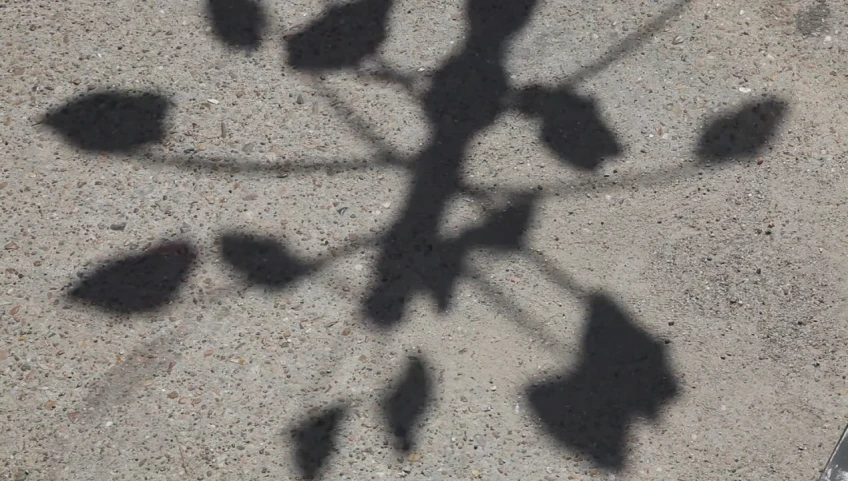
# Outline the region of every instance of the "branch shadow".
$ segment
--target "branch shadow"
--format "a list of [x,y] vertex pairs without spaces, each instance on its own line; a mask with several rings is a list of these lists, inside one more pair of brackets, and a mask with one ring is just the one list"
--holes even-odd
[[530,404],[540,419],[545,430],[559,442],[591,457],[598,465],[620,471],[626,464],[625,451],[628,431],[635,418],[643,416],[656,421],[662,406],[678,394],[679,388],[666,356],[664,345],[634,323],[630,318],[614,301],[603,295],[595,295],[589,301],[589,310],[586,329],[583,336],[581,360],[575,370],[554,380],[530,385],[526,390]]
[[230,47],[247,50],[257,50],[260,46],[265,28],[267,23],[266,14],[260,2],[256,0],[207,0],[206,8],[212,22],[213,31],[218,39]]
[[331,7],[318,19],[313,22],[305,29],[293,34],[287,34],[283,38],[288,56],[288,64],[297,70],[333,70],[356,66],[365,58],[374,54],[379,46],[387,38],[387,26],[388,16],[393,0],[359,0]]
[[493,212],[483,225],[469,229],[454,239],[444,239],[434,233],[436,226],[427,224],[436,221],[436,216],[430,216],[425,212],[420,214],[403,216],[394,229],[389,240],[383,240],[377,267],[378,278],[365,302],[366,315],[380,328],[389,328],[402,320],[404,308],[411,295],[423,291],[431,293],[437,304],[438,309],[443,312],[449,307],[455,285],[465,270],[465,258],[472,249],[487,248],[505,252],[522,250],[536,200],[535,196],[522,194],[514,197],[514,203],[500,211]]
[[392,432],[397,440],[397,448],[402,451],[409,451],[415,447],[415,423],[424,413],[431,399],[432,381],[427,372],[425,362],[419,357],[410,357],[408,365],[400,382],[384,400],[384,407],[385,415]]
[[[464,257],[472,249],[478,247],[495,247],[502,250],[520,250],[535,195],[522,194],[515,200],[521,206],[494,215],[484,232],[467,232],[456,239],[446,239],[439,235],[439,225],[450,200],[463,193],[461,171],[470,141],[516,103],[504,65],[505,53],[512,37],[526,26],[539,0],[468,0],[467,5],[469,31],[462,49],[434,73],[430,90],[422,98],[423,107],[434,132],[430,142],[414,160],[412,188],[403,210],[385,237],[377,263],[377,275],[364,308],[366,317],[382,328],[392,327],[402,321],[404,308],[410,296],[420,291],[429,292],[436,300],[441,311],[448,309],[454,287],[463,270]],[[620,149],[613,132],[603,124],[591,100],[578,97],[565,88],[552,90],[533,88],[520,93],[518,102],[520,111],[542,117],[547,144],[569,165],[582,169],[595,169],[607,156],[617,154]],[[508,219],[495,221],[500,216]]]
[[294,460],[303,479],[312,480],[319,476],[324,466],[336,450],[336,438],[338,434],[338,425],[347,410],[342,406],[335,406],[315,416],[308,418],[290,432],[295,444]]
[[183,242],[168,242],[138,255],[130,256],[107,263],[88,275],[79,274],[83,279],[69,292],[69,296],[76,300],[91,304],[103,310],[126,314],[153,311],[172,301],[183,283],[196,258],[195,250],[190,244]]
[[768,97],[762,101],[745,103],[740,109],[733,112],[720,115],[711,120],[704,129],[696,153],[702,161],[716,161],[723,162],[740,159],[756,155],[765,148],[770,140],[774,137],[788,110],[788,104],[784,101],[774,97]]
[[79,97],[46,114],[41,121],[64,136],[69,143],[85,150],[97,152],[132,153],[143,145],[162,141],[165,137],[164,121],[168,112],[169,102],[165,97],[149,92],[139,93],[112,91],[91,94]]

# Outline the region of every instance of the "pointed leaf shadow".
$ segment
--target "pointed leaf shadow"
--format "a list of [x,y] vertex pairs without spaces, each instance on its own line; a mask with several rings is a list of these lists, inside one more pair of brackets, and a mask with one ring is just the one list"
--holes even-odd
[[174,242],[161,245],[142,254],[128,257],[106,264],[85,278],[70,291],[69,296],[76,299],[90,303],[102,309],[122,313],[135,313],[155,310],[171,301],[182,284],[196,257],[194,249],[191,245],[181,242]]
[[520,92],[519,108],[525,114],[541,118],[543,122],[541,136],[546,145],[564,161],[575,167],[587,170],[595,170],[606,158],[621,154],[621,148],[613,131],[605,125],[593,100],[579,96],[566,88],[548,89],[538,86],[532,86]]
[[313,270],[315,266],[307,264],[299,260],[289,253],[286,247],[272,238],[255,236],[247,234],[234,233],[221,236],[219,241],[222,257],[237,270],[246,275],[249,281],[275,288],[282,288]]
[[356,66],[366,57],[375,53],[380,44],[385,40],[389,10],[393,0],[359,0],[330,8],[322,17],[312,23],[304,30],[284,37],[288,54],[288,62],[293,68],[304,70],[318,70],[339,69]]
[[415,446],[415,434],[414,429],[416,420],[424,413],[431,398],[432,383],[426,369],[424,362],[418,357],[411,357],[402,379],[396,387],[384,400],[384,409],[387,420],[398,441],[398,448],[403,451],[410,451]]
[[316,478],[334,451],[338,428],[338,424],[344,415],[346,409],[341,406],[336,406],[316,416],[309,418],[291,431],[295,444],[294,460],[303,479],[311,480]]
[[44,116],[43,122],[59,132],[72,144],[86,150],[98,152],[131,152],[143,145],[163,140],[165,136],[164,123],[169,105],[167,98],[151,93],[105,92],[92,94],[76,99]]
[[231,47],[249,50],[256,50],[260,45],[267,21],[265,12],[260,2],[253,0],[207,0],[207,9],[210,15],[216,36],[223,42]]
[[627,432],[633,419],[640,416],[656,418],[662,405],[677,395],[678,387],[667,361],[664,346],[632,322],[624,312],[611,300],[603,296],[595,296],[590,302],[588,323],[583,337],[581,360],[576,370],[559,379],[530,386],[526,391],[531,405],[547,431],[560,442],[591,457],[601,466],[618,470],[624,467]]
[[697,155],[703,160],[726,161],[747,157],[757,154],[775,134],[787,111],[787,103],[779,99],[771,97],[763,101],[747,103],[735,112],[719,116],[711,121],[706,127],[700,139]]

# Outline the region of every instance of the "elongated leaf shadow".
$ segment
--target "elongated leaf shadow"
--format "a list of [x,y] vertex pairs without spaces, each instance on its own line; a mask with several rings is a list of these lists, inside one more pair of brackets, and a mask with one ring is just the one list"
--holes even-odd
[[385,415],[394,435],[398,441],[398,448],[403,451],[408,451],[415,447],[415,423],[425,411],[431,398],[432,383],[428,374],[425,363],[418,357],[411,357],[402,379],[389,395],[384,400]]
[[625,466],[625,452],[627,433],[635,418],[641,416],[656,420],[661,406],[677,395],[677,383],[666,359],[665,347],[632,322],[616,303],[604,296],[594,296],[589,302],[589,314],[583,339],[581,361],[574,371],[555,380],[532,385],[526,390],[531,406],[539,417],[546,431],[560,442],[591,457],[601,466],[618,470]]
[[87,276],[70,291],[69,296],[75,299],[90,303],[101,309],[122,313],[133,313],[151,311],[163,306],[174,299],[196,257],[194,248],[186,242],[169,242],[161,245],[142,254],[131,256],[108,263]]
[[216,36],[224,43],[231,47],[249,50],[256,50],[260,45],[267,21],[265,12],[260,2],[256,0],[207,0],[207,9],[210,15]]
[[285,246],[272,238],[240,233],[231,233],[220,236],[219,241],[222,257],[238,271],[247,276],[247,281],[278,289],[283,288],[292,282],[312,272],[317,266],[302,262],[289,253]]
[[118,92],[95,93],[78,98],[46,114],[42,121],[60,133],[72,144],[85,150],[99,152],[130,153],[144,145],[161,141],[166,137],[164,124],[169,106],[168,100],[160,95],[148,92],[144,93]]
[[747,103],[735,112],[724,114],[715,118],[706,126],[700,139],[697,154],[702,160],[726,161],[744,158],[755,155],[763,149],[775,134],[787,111],[787,103],[773,96],[762,101]]
[[335,449],[338,425],[347,410],[342,406],[336,406],[306,420],[290,432],[295,443],[294,460],[303,479],[311,480],[317,477]]
[[378,47],[386,38],[388,16],[393,0],[358,0],[332,7],[304,30],[284,37],[288,54],[288,64],[296,69],[305,70],[330,70],[356,66],[366,57],[375,53]]

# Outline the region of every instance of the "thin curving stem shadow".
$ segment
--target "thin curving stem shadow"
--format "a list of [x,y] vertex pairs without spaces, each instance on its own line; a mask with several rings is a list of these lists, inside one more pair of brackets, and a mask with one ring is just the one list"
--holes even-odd
[[526,391],[531,406],[540,419],[546,431],[561,443],[591,457],[601,466],[619,471],[625,466],[626,441],[631,422],[640,415],[656,420],[661,406],[676,396],[678,391],[677,383],[666,358],[665,347],[634,323],[613,300],[600,294],[589,299],[589,311],[586,329],[583,337],[581,360],[574,371],[553,380],[531,385]]
[[174,299],[177,292],[184,281],[196,257],[195,249],[189,244],[184,242],[168,242],[139,255],[134,255],[110,262],[83,278],[69,293],[70,298],[89,303],[104,310],[127,314],[132,313],[151,311],[161,307]]

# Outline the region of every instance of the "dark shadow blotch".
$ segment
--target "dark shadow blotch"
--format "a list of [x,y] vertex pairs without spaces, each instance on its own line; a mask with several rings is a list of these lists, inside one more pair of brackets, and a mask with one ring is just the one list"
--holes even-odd
[[411,357],[402,379],[389,395],[384,399],[384,407],[386,418],[392,431],[398,442],[398,449],[405,451],[411,450],[415,444],[415,425],[417,421],[425,411],[431,399],[432,382],[427,372],[424,362],[419,357]]
[[526,391],[531,405],[547,431],[558,441],[591,457],[601,466],[618,470],[625,466],[626,439],[630,425],[635,418],[643,416],[653,419],[657,417],[661,406],[677,395],[678,386],[667,360],[664,346],[639,327],[608,297],[596,296],[590,301],[589,316],[582,342],[581,360],[575,370],[554,380],[532,385]]
[[380,44],[386,39],[387,22],[392,0],[360,0],[331,7],[318,19],[301,31],[284,37],[288,54],[288,64],[297,69],[308,70],[326,70],[339,69],[356,66],[366,57],[375,53]]
[[86,150],[98,152],[131,152],[146,144],[162,141],[165,137],[165,121],[169,106],[169,100],[159,95],[151,93],[105,92],[88,95],[77,99],[45,115],[43,122],[63,135],[71,144]]
[[170,302],[184,281],[196,257],[195,250],[191,245],[181,242],[174,242],[161,245],[142,254],[128,257],[107,263],[85,278],[69,292],[70,297],[90,303],[99,308],[120,313],[131,313],[152,311]]
[[255,0],[207,0],[207,9],[211,19],[216,37],[230,47],[248,50],[256,50],[260,45],[267,21],[265,12],[260,2]]
[[282,288],[299,278],[311,272],[313,266],[299,260],[287,251],[285,246],[272,238],[240,233],[222,235],[219,240],[222,257],[238,271],[246,275],[249,281],[275,288]]
[[744,158],[755,155],[762,150],[775,134],[788,109],[787,103],[779,99],[771,97],[761,101],[747,103],[735,112],[719,116],[710,121],[706,127],[700,139],[697,154],[702,160],[725,161]]
[[817,0],[814,4],[798,12],[795,17],[797,30],[802,36],[807,37],[815,35],[820,33],[826,29],[828,20],[832,14],[829,6],[825,0]]
[[295,444],[294,460],[303,479],[311,480],[316,478],[336,448],[336,439],[338,435],[338,425],[345,413],[344,407],[336,406],[306,420],[292,430],[291,434]]

